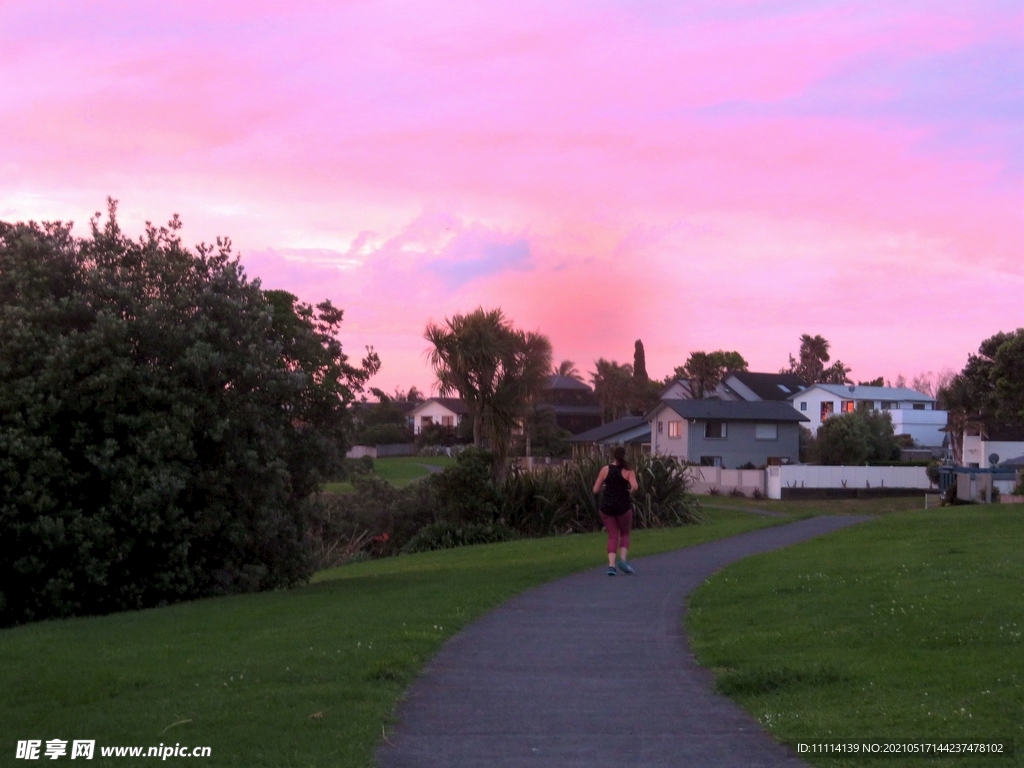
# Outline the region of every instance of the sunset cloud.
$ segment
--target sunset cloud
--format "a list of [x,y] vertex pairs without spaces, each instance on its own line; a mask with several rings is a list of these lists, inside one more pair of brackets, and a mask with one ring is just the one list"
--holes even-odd
[[356,352],[373,343],[384,360],[379,386],[429,386],[422,334],[427,322],[480,306],[501,306],[518,325],[550,335],[557,357],[574,359],[582,371],[598,356],[628,361],[636,338],[644,339],[651,374],[665,375],[694,349],[738,348],[759,370],[777,370],[805,332],[824,334],[856,378],[954,368],[989,334],[1023,325],[1018,305],[1024,266],[1024,14],[1015,3],[762,2],[758,0],[702,0],[681,5],[640,2],[392,3],[270,2],[67,3],[17,0],[0,5],[0,218],[86,220],[113,194],[129,231],[180,212],[193,242],[231,235],[250,274],[313,302],[328,297],[346,310],[345,341]]

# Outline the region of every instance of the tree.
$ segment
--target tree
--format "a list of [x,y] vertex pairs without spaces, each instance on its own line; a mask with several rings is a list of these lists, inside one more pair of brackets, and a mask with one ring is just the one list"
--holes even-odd
[[780,373],[793,373],[809,384],[819,383],[834,384],[850,383],[848,376],[851,369],[840,361],[836,361],[832,366],[826,368],[824,364],[830,361],[829,342],[820,335],[811,336],[803,333],[801,340],[799,360],[789,355],[789,369],[782,369]]
[[499,309],[486,311],[482,307],[466,315],[455,315],[445,320],[443,325],[429,324],[424,337],[433,345],[428,356],[439,382],[441,396],[459,395],[469,408],[472,419],[474,446],[485,447],[493,453],[498,471],[503,472],[505,459],[508,455],[512,432],[547,381],[551,365],[551,345],[547,338],[537,333],[515,330]]
[[962,437],[964,429],[973,421],[994,422],[1018,425],[1024,423],[1024,328],[1011,332],[999,332],[980,343],[978,354],[971,354],[963,370],[939,387],[937,395],[940,404],[949,414],[947,424],[955,463],[962,463]]
[[820,463],[828,465],[853,465],[871,461],[891,461],[899,458],[899,447],[894,436],[894,430],[890,414],[886,412],[870,411],[859,411],[852,413],[829,417],[820,427],[814,445]]
[[350,365],[337,336],[343,313],[326,301],[314,308],[281,291],[263,291],[258,281],[248,280],[226,240],[190,251],[181,245],[177,216],[163,229],[147,224],[145,236],[134,242],[119,229],[112,200],[105,225],[93,218],[90,237],[78,239],[67,224],[0,223],[0,624],[145,607],[208,595],[287,586],[307,579],[313,566],[304,540],[313,516],[307,499],[341,466],[350,422],[347,407],[380,363],[370,349],[361,367]]
[[621,365],[614,361],[608,361],[600,357],[595,363],[596,370],[591,374],[594,392],[602,408],[602,424],[628,414],[633,400],[633,376],[632,366],[628,364]]
[[728,372],[747,371],[747,361],[736,351],[718,350],[710,353],[700,351],[692,352],[684,365],[676,368],[674,375],[675,379],[686,379],[689,383],[693,399],[702,399],[713,394]]
[[880,376],[875,379],[867,381],[857,382],[857,386],[870,386],[881,387],[885,386],[884,380],[882,376]]
[[633,378],[640,382],[645,382],[649,379],[646,367],[646,363],[645,352],[642,340],[638,339],[635,343],[633,369]]
[[553,369],[552,375],[561,376],[573,379],[582,382],[583,378],[576,367],[573,361],[569,360],[563,360],[557,368]]

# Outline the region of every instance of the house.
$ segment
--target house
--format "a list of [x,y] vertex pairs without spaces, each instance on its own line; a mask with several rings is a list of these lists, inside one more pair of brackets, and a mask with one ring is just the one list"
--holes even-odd
[[651,424],[651,452],[675,456],[681,460],[708,466],[735,468],[747,465],[762,466],[771,463],[796,463],[799,459],[799,424],[809,420],[787,402],[773,401],[742,401],[667,399],[654,408],[645,419]]
[[459,398],[450,398],[432,397],[418,404],[409,414],[412,419],[414,434],[419,434],[425,426],[435,424],[454,429],[468,416],[469,410],[465,403]]
[[591,387],[575,378],[553,375],[548,378],[547,384],[538,396],[536,409],[552,411],[557,425],[575,435],[601,425],[602,417],[600,405]]
[[822,423],[830,416],[836,414],[851,413],[857,410],[882,411],[891,414],[895,435],[908,435],[920,446],[942,446],[948,413],[937,409],[935,399],[917,391],[903,387],[888,387],[822,384],[813,384],[803,391],[791,395],[788,399],[798,411],[809,418],[808,428],[816,434]]
[[995,463],[1005,465],[1008,460],[1024,455],[1024,426],[1015,425],[975,423],[968,427],[963,433],[963,463],[965,467],[989,468],[993,465],[990,459],[995,454],[998,458]]
[[630,416],[624,417],[571,437],[568,441],[575,446],[584,447],[627,445],[637,446],[642,450],[649,449],[651,440],[651,429],[646,417]]

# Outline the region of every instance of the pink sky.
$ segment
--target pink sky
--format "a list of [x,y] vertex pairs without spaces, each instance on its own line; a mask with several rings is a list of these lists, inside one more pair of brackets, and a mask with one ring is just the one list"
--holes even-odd
[[8,2],[0,6],[0,219],[74,219],[80,232],[108,194],[120,200],[122,223],[130,232],[179,212],[192,242],[230,235],[250,274],[312,302],[328,298],[347,311],[342,340],[355,358],[371,343],[384,361],[376,386],[430,389],[423,328],[453,313],[498,306],[519,326],[549,335],[557,360],[572,359],[587,373],[598,356],[630,363],[635,338],[644,340],[650,375],[664,377],[694,350],[737,349],[755,370],[778,371],[805,333],[823,334],[857,380],[960,368],[984,337],[1024,324],[1024,13],[1017,2],[825,2],[732,0],[661,4],[641,1],[475,3],[395,2]]

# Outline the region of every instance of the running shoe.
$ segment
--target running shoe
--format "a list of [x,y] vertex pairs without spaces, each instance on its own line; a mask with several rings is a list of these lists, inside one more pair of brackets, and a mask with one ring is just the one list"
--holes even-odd
[[607,575],[610,576],[615,576],[616,574],[616,570],[614,566],[609,566],[607,570]]
[[618,564],[618,568],[625,574],[634,574],[635,572],[633,568],[629,563],[624,560],[620,560]]

